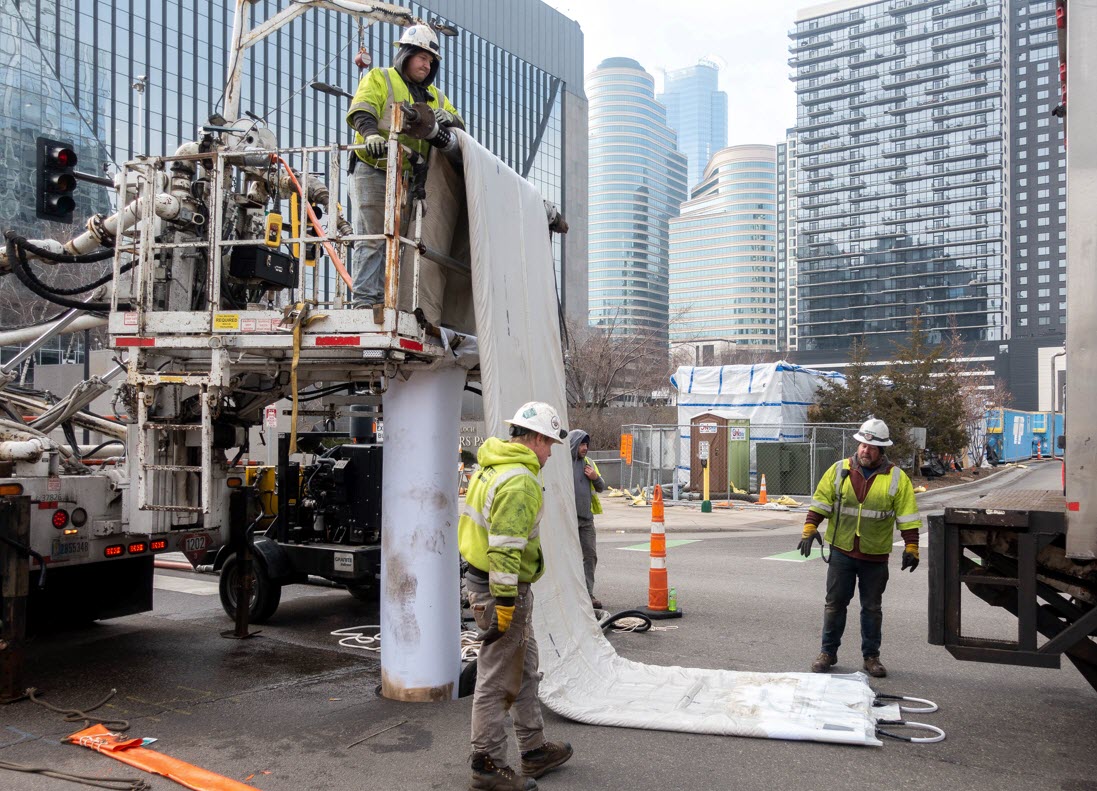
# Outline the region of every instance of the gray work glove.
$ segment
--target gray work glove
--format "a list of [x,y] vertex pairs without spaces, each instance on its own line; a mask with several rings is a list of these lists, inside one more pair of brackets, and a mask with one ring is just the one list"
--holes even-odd
[[387,154],[387,142],[385,138],[379,134],[371,134],[365,138],[364,142],[366,154],[374,159],[379,159],[384,158]]
[[443,108],[433,108],[433,112],[436,120],[439,126],[448,127],[456,125],[457,121],[456,117],[454,114]]

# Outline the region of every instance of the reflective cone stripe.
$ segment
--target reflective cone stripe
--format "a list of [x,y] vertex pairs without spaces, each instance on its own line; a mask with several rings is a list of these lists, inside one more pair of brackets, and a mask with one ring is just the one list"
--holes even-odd
[[765,474],[762,474],[759,489],[759,493],[758,504],[767,504],[768,502]]
[[193,791],[255,791],[254,787],[204,769],[156,751],[142,747],[142,739],[112,733],[100,723],[66,737],[66,741],[92,749],[147,772],[163,776]]
[[664,519],[664,506],[661,488],[657,484],[654,489],[650,543],[649,595],[648,608],[652,610],[664,611],[668,610],[668,587],[666,565],[666,541]]

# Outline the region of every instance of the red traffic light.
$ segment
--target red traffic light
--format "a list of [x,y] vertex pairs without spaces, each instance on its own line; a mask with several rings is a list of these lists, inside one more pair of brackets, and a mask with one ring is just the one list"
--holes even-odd
[[77,179],[74,168],[79,160],[72,144],[39,136],[36,141],[37,147],[37,171],[36,216],[40,219],[71,223],[76,204],[72,195],[77,185]]
[[71,147],[61,146],[49,146],[47,149],[47,163],[62,168],[71,168],[76,166],[78,159],[76,152]]

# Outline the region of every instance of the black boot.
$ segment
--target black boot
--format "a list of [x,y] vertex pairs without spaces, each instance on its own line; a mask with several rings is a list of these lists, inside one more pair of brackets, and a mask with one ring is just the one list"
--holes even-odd
[[472,776],[469,791],[536,791],[537,785],[533,779],[521,776],[508,766],[496,764],[490,756],[485,753],[473,753],[471,758]]

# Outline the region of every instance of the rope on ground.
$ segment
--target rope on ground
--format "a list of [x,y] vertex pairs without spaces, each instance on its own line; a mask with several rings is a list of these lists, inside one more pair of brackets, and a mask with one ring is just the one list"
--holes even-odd
[[112,689],[104,698],[94,705],[89,707],[85,710],[75,709],[65,709],[57,707],[37,697],[38,690],[32,687],[25,690],[26,696],[34,703],[57,713],[65,715],[64,721],[70,723],[83,722],[83,728],[89,727],[92,722],[99,723],[110,730],[116,732],[128,731],[130,725],[128,721],[119,719],[109,719],[94,717],[89,713],[108,703],[117,693],[117,689]]
[[153,785],[144,779],[128,779],[66,773],[43,767],[37,767],[4,761],[0,761],[0,769],[40,775],[76,783],[95,788],[112,789],[116,791],[151,791]]
[[[339,645],[345,647],[365,650],[375,652],[380,652],[380,625],[364,625],[344,628],[330,632],[332,636],[340,637]],[[367,634],[365,630],[376,630],[375,634]]]

